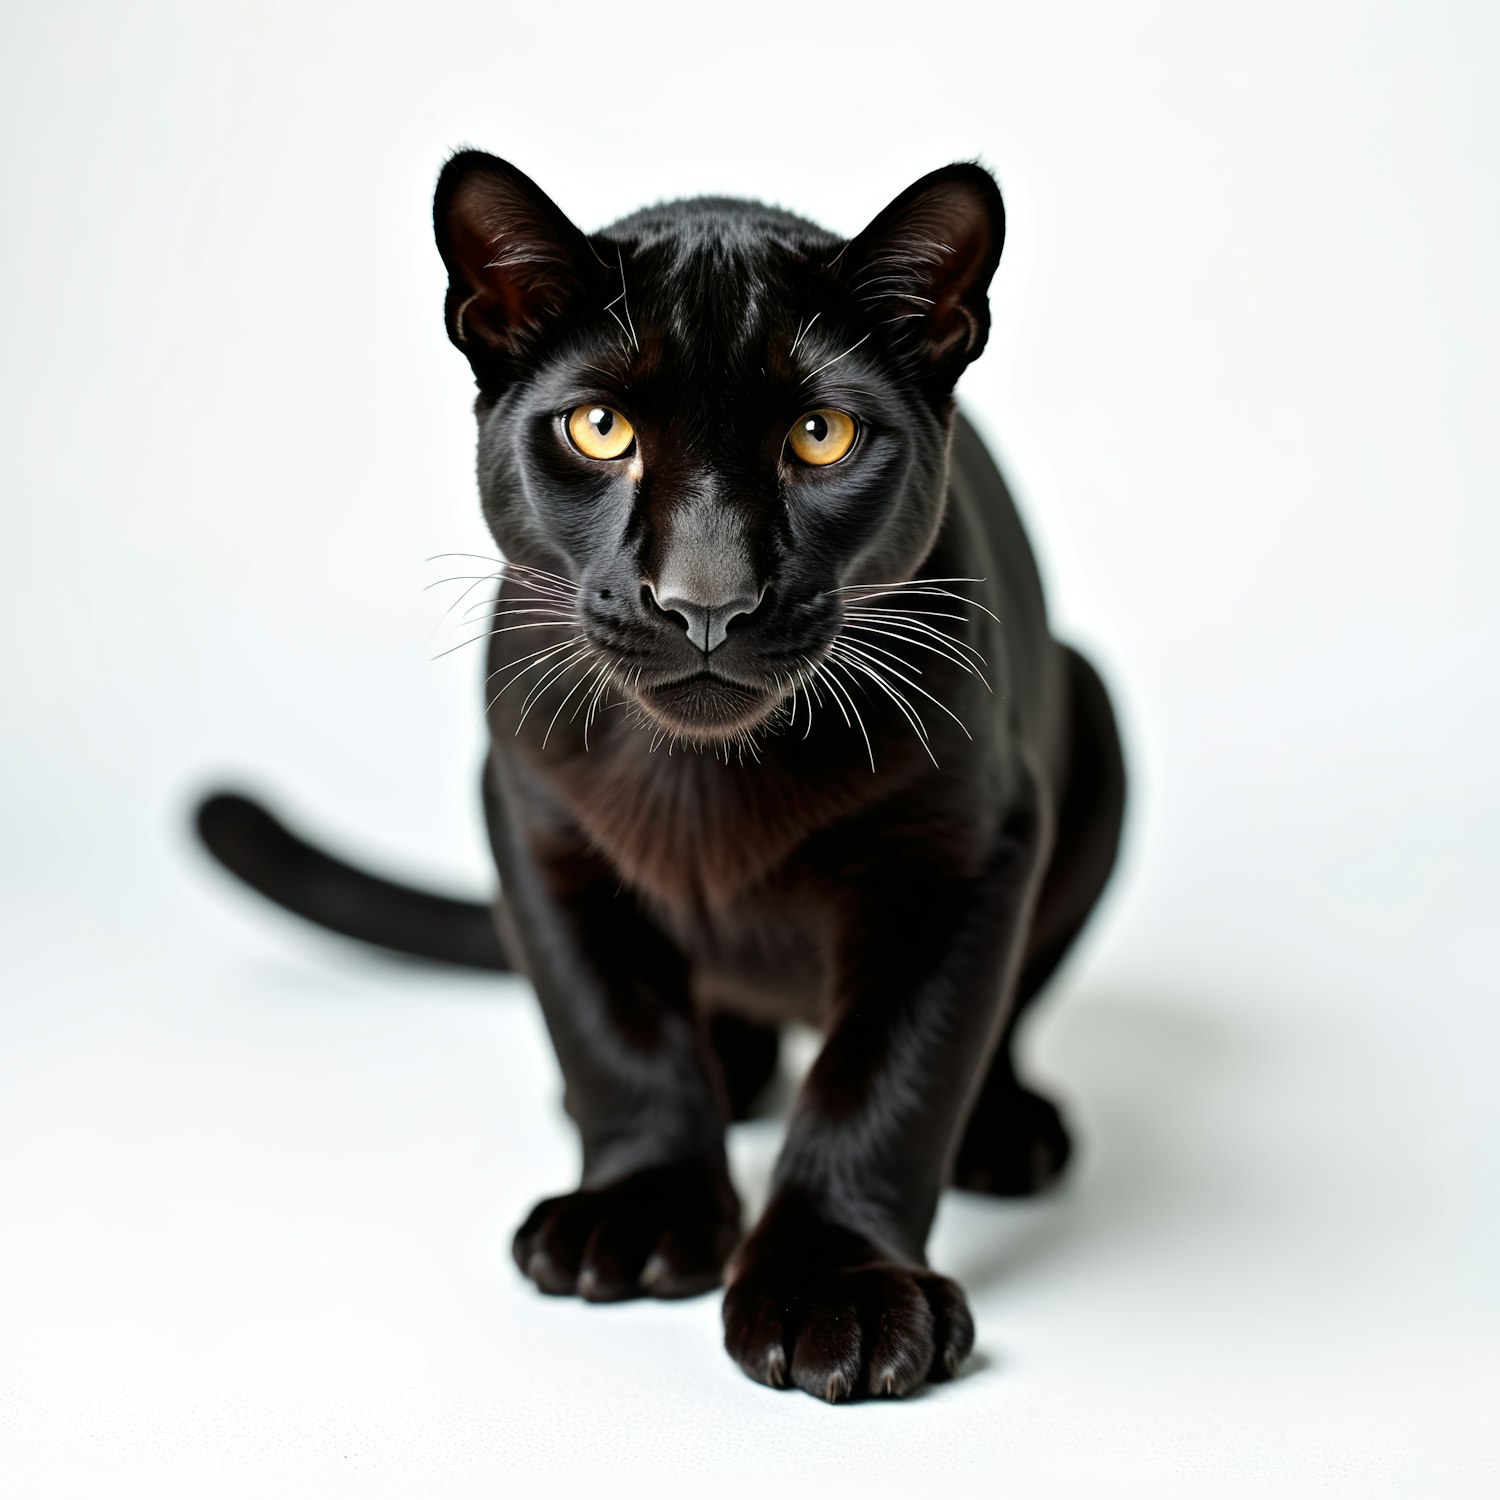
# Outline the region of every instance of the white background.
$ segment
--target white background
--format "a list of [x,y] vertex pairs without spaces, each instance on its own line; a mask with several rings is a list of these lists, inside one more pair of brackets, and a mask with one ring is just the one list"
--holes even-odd
[[[723,7],[162,3],[7,6],[0,60],[4,821],[0,863],[0,1486],[11,1496],[530,1493],[902,1493],[960,1479],[980,1493],[1494,1495],[1500,1482],[1500,1225],[1496,896],[1500,889],[1496,655],[1497,21],[1486,5]],[[482,892],[477,655],[444,658],[432,552],[487,548],[473,493],[468,371],[444,338],[429,193],[445,151],[466,140],[515,159],[588,228],[651,199],[708,190],[766,196],[849,233],[929,167],[976,154],[999,172],[1011,217],[990,349],[961,392],[1008,465],[1046,569],[1060,629],[1100,659],[1122,706],[1136,790],[1122,876],[1031,1038],[1037,1068],[1066,1100],[1084,1141],[1077,1175],[1048,1203],[945,1202],[931,1254],[972,1291],[980,1349],[965,1379],[909,1402],[835,1409],[746,1383],[719,1350],[716,1301],[594,1309],[534,1295],[508,1262],[508,1233],[535,1197],[568,1187],[576,1162],[537,1011],[521,985],[381,963],[303,930],[215,878],[184,836],[193,791],[241,773],[343,847],[412,875]],[[737,1130],[733,1158],[752,1206],[762,1192],[778,1134],[768,1121]]]

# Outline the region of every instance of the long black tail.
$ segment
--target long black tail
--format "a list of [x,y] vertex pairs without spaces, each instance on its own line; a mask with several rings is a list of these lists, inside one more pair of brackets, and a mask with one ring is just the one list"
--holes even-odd
[[474,968],[507,971],[511,969],[496,934],[490,909],[483,904],[434,895],[369,874],[307,843],[258,803],[238,794],[221,792],[206,797],[196,811],[196,828],[205,846],[220,864],[263,896],[287,910],[328,930],[389,951]]

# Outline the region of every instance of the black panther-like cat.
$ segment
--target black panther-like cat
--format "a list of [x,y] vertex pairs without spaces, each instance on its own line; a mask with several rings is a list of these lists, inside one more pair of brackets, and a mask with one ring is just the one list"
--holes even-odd
[[[399,951],[523,971],[536,985],[582,1141],[582,1185],[538,1205],[515,1236],[516,1262],[542,1291],[594,1300],[689,1295],[726,1283],[724,1341],[747,1375],[821,1396],[898,1395],[956,1370],[974,1339],[963,1291],[925,1264],[924,1245],[944,1183],[1009,1195],[1043,1189],[1064,1168],[1070,1144],[1057,1109],[1016,1077],[1014,1028],[1084,923],[1115,861],[1125,787],[1110,701],[1087,661],[1050,635],[1033,560],[1000,474],[953,404],[953,384],[989,337],[987,290],[1005,238],[1002,199],[990,174],[963,163],[924,176],[850,241],[759,203],[709,198],[662,204],[586,236],[521,172],[488,154],[464,150],[442,172],[434,203],[437,243],[449,276],[445,323],[477,379],[478,469],[484,515],[505,562],[488,624],[492,745],[482,786],[501,892],[493,911],[385,883],[312,848],[244,798],[218,796],[199,810],[202,835],[223,862],[270,897],[326,926]],[[775,1070],[777,1024],[793,1018],[819,1026],[824,1044],[793,1108],[768,1207],[746,1237],[726,1166],[724,1128]]]

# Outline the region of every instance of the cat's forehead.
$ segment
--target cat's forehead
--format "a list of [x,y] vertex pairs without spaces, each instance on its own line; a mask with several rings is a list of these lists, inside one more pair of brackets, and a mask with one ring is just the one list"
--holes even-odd
[[734,213],[719,212],[713,200],[695,200],[694,212],[614,246],[621,294],[605,309],[613,323],[608,334],[619,335],[633,376],[690,378],[704,396],[758,369],[777,350],[786,348],[798,327],[816,310],[818,272],[841,243],[828,234],[759,205],[729,204]]
[[787,212],[745,199],[701,198],[657,206],[621,223],[614,249],[621,270],[626,304],[632,299],[643,317],[674,342],[685,340],[700,348],[705,341],[746,342],[793,304],[805,300],[807,282],[842,243],[824,230]]
[[776,207],[752,200],[724,197],[697,197],[658,204],[635,212],[600,233],[610,244],[623,246],[630,258],[664,253],[683,262],[736,249],[747,252],[777,247],[814,252],[839,245],[837,237],[810,221]]

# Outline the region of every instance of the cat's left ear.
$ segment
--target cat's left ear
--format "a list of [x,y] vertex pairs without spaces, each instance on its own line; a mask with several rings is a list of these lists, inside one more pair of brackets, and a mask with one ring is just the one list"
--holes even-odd
[[895,344],[908,350],[942,387],[949,388],[965,366],[983,352],[990,326],[987,290],[1000,259],[1005,233],[1005,212],[999,188],[991,173],[971,163],[957,163],[929,173],[903,192],[845,247],[832,267],[856,298],[868,305]]
[[462,150],[449,159],[440,177],[434,199],[434,225],[437,245],[450,277],[444,315],[450,339],[467,355],[481,379],[505,361],[528,352],[567,319],[599,273],[601,263],[584,236],[539,186],[512,164],[477,150]]

